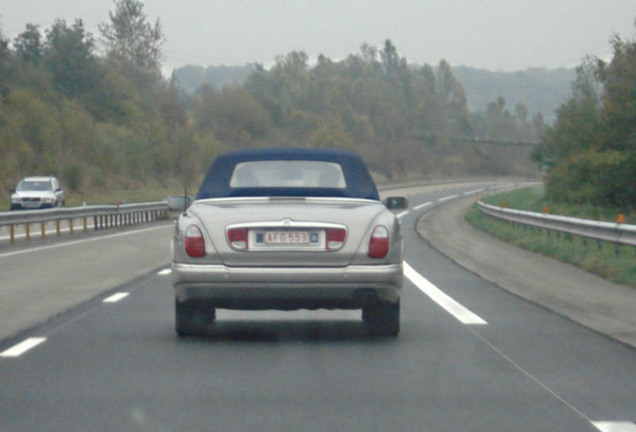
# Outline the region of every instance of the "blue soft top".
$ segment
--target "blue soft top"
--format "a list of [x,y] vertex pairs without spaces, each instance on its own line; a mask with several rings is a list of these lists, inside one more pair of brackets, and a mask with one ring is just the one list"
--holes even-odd
[[[348,151],[324,149],[284,148],[270,148],[266,149],[253,149],[239,150],[223,154],[217,157],[208,170],[197,195],[196,200],[211,198],[249,196],[304,196],[360,198],[379,201],[379,196],[374,182],[362,158],[356,154]],[[235,187],[230,187],[230,180],[236,165],[243,162],[254,161],[279,161],[282,160],[296,160],[319,161],[336,163],[341,166],[346,182],[346,188],[271,187],[251,187],[247,188]]]

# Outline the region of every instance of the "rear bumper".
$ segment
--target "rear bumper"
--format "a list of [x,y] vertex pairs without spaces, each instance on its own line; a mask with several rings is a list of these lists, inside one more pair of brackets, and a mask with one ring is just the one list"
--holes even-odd
[[193,265],[173,263],[172,270],[174,291],[178,301],[197,299],[213,301],[218,307],[259,309],[334,308],[358,308],[365,302],[380,300],[394,303],[398,301],[403,279],[402,264],[371,266],[353,266],[330,268],[300,268],[270,267],[262,268],[246,267],[240,268],[221,265]]

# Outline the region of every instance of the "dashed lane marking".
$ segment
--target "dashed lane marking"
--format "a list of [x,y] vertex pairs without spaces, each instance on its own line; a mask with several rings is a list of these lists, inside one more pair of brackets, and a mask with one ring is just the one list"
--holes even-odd
[[431,201],[430,201],[422,204],[418,205],[413,208],[413,210],[418,210],[425,207],[429,206],[434,203]]
[[458,197],[460,195],[455,194],[453,195],[447,196],[439,199],[438,202],[443,202],[451,200]]
[[629,422],[614,422],[605,421],[601,422],[592,422],[593,425],[602,432],[636,432],[636,424]]
[[121,292],[112,295],[108,297],[103,300],[104,303],[114,303],[119,301],[125,298],[130,294],[126,292]]
[[42,343],[47,339],[43,337],[33,337],[27,339],[20,343],[0,353],[0,358],[11,358],[18,357]]

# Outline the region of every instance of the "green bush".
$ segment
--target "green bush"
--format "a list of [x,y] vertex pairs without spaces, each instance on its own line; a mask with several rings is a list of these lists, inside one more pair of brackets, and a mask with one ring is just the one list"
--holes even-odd
[[579,204],[590,204],[611,207],[620,207],[632,210],[636,202],[636,186],[633,181],[636,176],[636,156],[624,152],[614,151],[599,152],[595,150],[588,150],[577,154],[556,166],[551,170],[546,180],[549,199]]

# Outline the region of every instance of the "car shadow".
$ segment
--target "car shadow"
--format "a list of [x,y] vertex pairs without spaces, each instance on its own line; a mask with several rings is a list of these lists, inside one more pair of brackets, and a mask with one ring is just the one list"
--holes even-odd
[[342,320],[316,321],[298,320],[219,320],[211,324],[198,335],[178,338],[183,341],[201,341],[250,342],[326,342],[330,343],[354,341],[376,343],[380,341],[387,341],[396,340],[396,337],[387,337],[372,335],[362,321]]

